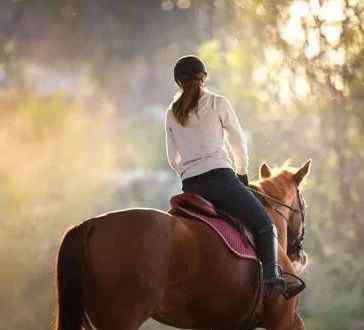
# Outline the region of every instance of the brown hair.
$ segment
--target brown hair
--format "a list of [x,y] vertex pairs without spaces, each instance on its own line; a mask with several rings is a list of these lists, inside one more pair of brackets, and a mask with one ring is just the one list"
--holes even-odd
[[178,99],[173,102],[172,107],[173,114],[175,117],[178,123],[184,126],[187,124],[188,118],[191,112],[197,113],[198,109],[197,105],[198,101],[201,96],[202,92],[201,84],[206,76],[204,73],[198,73],[191,79],[182,83],[181,86],[183,91]]

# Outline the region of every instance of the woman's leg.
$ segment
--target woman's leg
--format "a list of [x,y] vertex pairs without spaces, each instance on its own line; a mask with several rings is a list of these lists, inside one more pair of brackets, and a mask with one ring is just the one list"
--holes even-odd
[[248,190],[231,169],[217,169],[193,178],[184,180],[182,188],[184,192],[193,192],[200,195],[214,204],[216,208],[227,212],[234,217],[244,222],[253,233],[258,233],[261,229],[273,225],[264,207],[254,194]]
[[280,294],[284,290],[285,284],[279,273],[278,260],[278,240],[276,228],[270,219],[264,207],[258,199],[246,187],[239,179],[232,170],[226,169],[220,169],[208,172],[202,175],[183,182],[183,191],[197,193],[208,200],[215,205],[215,207],[229,213],[234,217],[244,222],[253,233],[256,239],[258,251],[263,264],[263,274],[266,285],[267,294],[273,291]]

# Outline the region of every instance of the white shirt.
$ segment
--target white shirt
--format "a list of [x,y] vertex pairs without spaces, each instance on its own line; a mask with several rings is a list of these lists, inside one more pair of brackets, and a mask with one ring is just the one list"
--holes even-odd
[[[176,120],[171,108],[173,101],[167,109],[165,123],[167,156],[169,164],[176,172],[183,179],[201,174],[215,168],[233,168],[239,174],[243,174],[247,173],[248,160],[246,139],[238,119],[229,101],[225,97],[212,92],[206,88],[203,93],[198,102],[198,109],[197,113],[192,112],[189,117],[186,126],[180,125]],[[229,153],[232,153],[233,163],[229,156]]]

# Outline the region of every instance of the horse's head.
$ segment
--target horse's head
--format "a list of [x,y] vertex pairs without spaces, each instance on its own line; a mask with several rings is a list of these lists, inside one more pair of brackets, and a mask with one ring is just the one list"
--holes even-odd
[[273,172],[266,164],[262,164],[260,168],[260,174],[261,180],[259,184],[262,192],[267,195],[264,198],[270,212],[279,232],[286,233],[286,237],[282,239],[283,245],[287,250],[287,254],[299,273],[303,271],[307,264],[307,256],[303,249],[303,243],[305,231],[305,202],[300,186],[305,176],[309,173],[311,161],[310,159],[303,166],[298,169],[294,169],[290,167],[284,167]]

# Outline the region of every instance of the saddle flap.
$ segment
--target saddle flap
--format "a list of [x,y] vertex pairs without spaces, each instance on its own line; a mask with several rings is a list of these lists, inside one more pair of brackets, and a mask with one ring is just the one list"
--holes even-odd
[[234,218],[225,212],[222,211],[215,208],[213,204],[199,195],[191,193],[182,193],[172,197],[170,202],[171,206],[169,213],[176,216],[182,216],[194,220],[201,221],[209,226],[218,234],[233,253],[239,257],[256,259],[255,244],[253,236],[240,220]]

